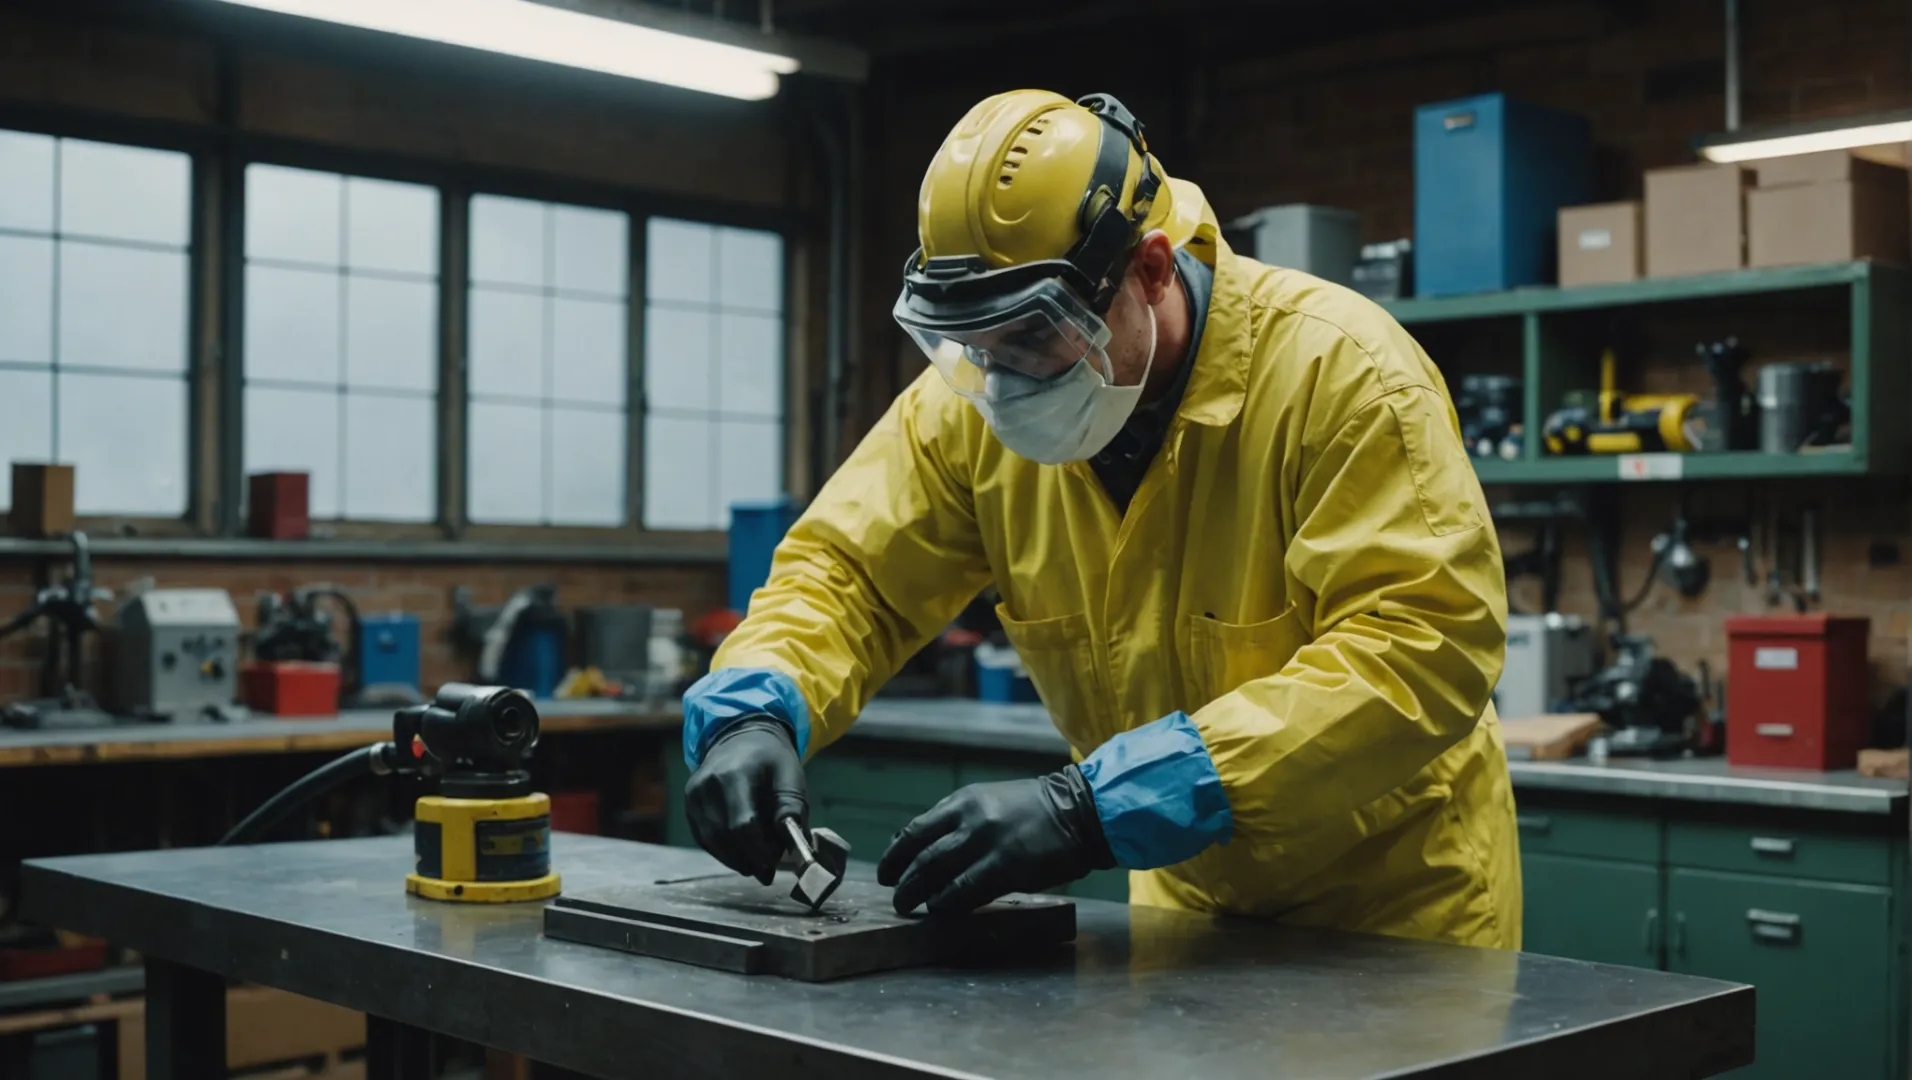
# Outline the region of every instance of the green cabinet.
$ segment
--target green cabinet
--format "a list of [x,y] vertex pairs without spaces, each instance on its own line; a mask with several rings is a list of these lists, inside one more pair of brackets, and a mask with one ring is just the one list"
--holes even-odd
[[1894,1059],[1895,995],[1887,992],[1896,956],[1891,890],[1882,887],[1795,880],[1763,875],[1676,868],[1667,877],[1668,963],[1670,970],[1753,984],[1757,991],[1756,1064],[1734,1075],[1773,1080],[1817,1075],[1853,1080],[1888,1077]]
[[1522,853],[1524,901],[1524,951],[1610,964],[1652,968],[1660,967],[1662,935],[1661,898],[1661,868],[1656,864],[1623,862],[1566,855]]

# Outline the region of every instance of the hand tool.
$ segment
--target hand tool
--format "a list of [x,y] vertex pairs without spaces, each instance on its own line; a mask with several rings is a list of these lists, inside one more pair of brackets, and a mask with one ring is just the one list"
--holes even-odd
[[789,842],[788,852],[796,864],[796,881],[790,896],[815,911],[821,906],[843,881],[850,845],[831,830],[822,828],[807,831],[795,817],[785,817],[779,823]]

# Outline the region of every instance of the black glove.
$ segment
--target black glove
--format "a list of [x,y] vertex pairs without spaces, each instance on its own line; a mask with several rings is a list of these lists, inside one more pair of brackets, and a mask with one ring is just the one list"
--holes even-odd
[[970,785],[947,797],[899,831],[880,861],[877,878],[882,885],[895,887],[893,902],[897,913],[906,914],[925,902],[931,913],[965,913],[1011,892],[1038,892],[1076,880],[1095,870],[1115,867],[1115,861],[1106,842],[1087,781],[1073,764],[1058,772],[1040,778]]
[[808,803],[805,776],[789,725],[768,716],[737,720],[719,734],[686,785],[686,813],[692,834],[700,846],[730,868],[770,885],[785,845],[777,825],[786,816],[807,824]]

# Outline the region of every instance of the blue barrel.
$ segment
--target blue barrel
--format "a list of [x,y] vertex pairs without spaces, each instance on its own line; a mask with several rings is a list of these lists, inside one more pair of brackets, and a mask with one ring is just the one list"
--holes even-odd
[[728,607],[740,613],[747,611],[751,594],[767,582],[775,549],[799,516],[800,510],[794,500],[785,497],[767,502],[732,504],[728,546]]

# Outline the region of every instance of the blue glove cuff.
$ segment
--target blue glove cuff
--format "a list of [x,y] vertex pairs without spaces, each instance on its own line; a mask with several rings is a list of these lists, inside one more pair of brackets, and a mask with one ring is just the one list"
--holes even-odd
[[1232,837],[1232,815],[1217,770],[1193,721],[1182,711],[1117,736],[1104,743],[1079,766],[1089,784],[1108,844],[1119,865],[1131,869],[1152,869],[1183,862]]
[[739,720],[757,716],[769,716],[790,726],[800,760],[806,753],[810,735],[809,709],[795,681],[789,675],[771,668],[737,668],[715,670],[692,685],[683,695],[683,745],[686,764],[694,770],[722,732]]

